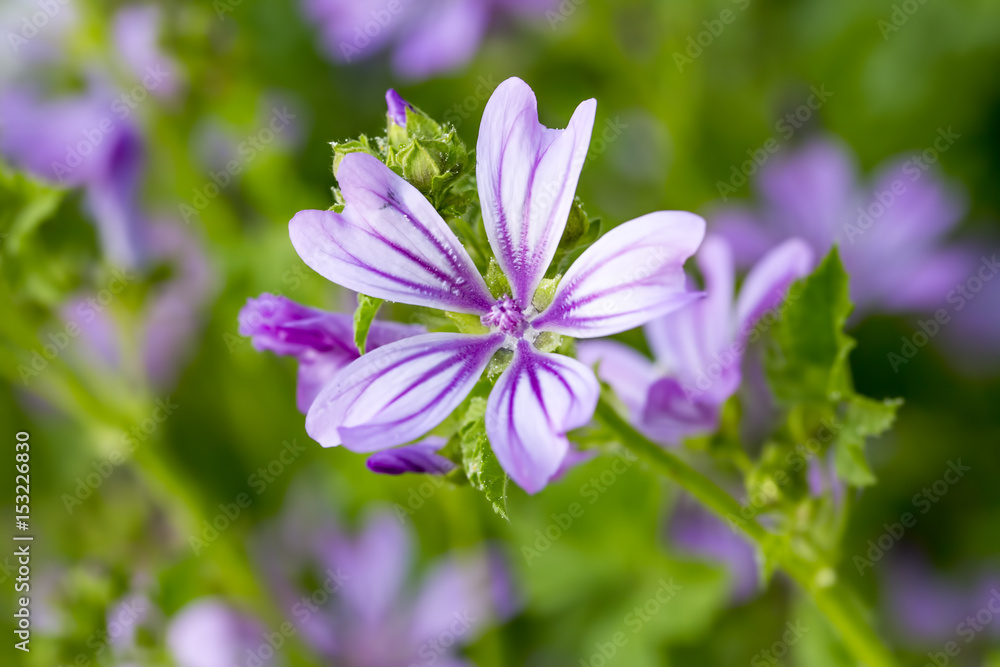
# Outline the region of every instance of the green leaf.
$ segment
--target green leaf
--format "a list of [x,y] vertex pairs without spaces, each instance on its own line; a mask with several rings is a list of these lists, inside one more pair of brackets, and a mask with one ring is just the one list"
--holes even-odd
[[838,252],[835,247],[819,267],[807,279],[794,283],[780,309],[780,315],[773,328],[773,345],[769,348],[765,363],[768,379],[776,397],[785,403],[797,403],[809,400],[820,402],[839,399],[848,383],[846,361],[855,341],[843,333],[844,325],[852,309],[848,294],[848,277],[843,268]]
[[62,199],[64,192],[10,170],[0,163],[0,249],[3,255],[15,255],[20,251],[27,237],[31,234],[47,219],[55,213]]
[[835,464],[839,476],[853,486],[859,487],[873,484],[876,480],[868,464],[865,452],[865,445],[867,438],[877,436],[888,430],[894,422],[898,408],[903,404],[902,399],[875,400],[863,396],[855,395],[848,401],[835,449]]
[[473,397],[459,430],[462,455],[462,466],[472,487],[482,492],[490,503],[496,513],[505,519],[509,519],[507,511],[507,493],[508,477],[499,464],[490,446],[486,431],[485,423],[486,399],[481,397]]
[[358,305],[355,311],[353,320],[354,328],[354,342],[360,354],[365,354],[367,336],[379,308],[383,302],[383,300],[358,293]]

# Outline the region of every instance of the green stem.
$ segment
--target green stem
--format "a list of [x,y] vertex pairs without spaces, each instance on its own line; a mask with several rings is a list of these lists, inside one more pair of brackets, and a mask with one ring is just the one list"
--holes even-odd
[[627,422],[614,408],[602,398],[597,407],[597,418],[621,437],[621,443],[651,465],[676,482],[725,521],[739,527],[746,536],[761,546],[768,555],[807,592],[817,607],[840,636],[847,648],[860,663],[869,667],[894,667],[899,663],[866,621],[867,617],[864,609],[851,589],[837,579],[834,568],[824,563],[804,558],[782,544],[780,538],[767,530],[755,519],[742,519],[740,504],[721,487],[675,454],[654,443]]

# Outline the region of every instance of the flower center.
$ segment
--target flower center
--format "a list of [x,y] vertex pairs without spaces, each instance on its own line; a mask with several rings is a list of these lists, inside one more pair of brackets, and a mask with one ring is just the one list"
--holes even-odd
[[511,297],[504,295],[497,300],[488,313],[481,318],[481,323],[503,334],[517,336],[521,336],[528,327],[527,319],[518,309]]

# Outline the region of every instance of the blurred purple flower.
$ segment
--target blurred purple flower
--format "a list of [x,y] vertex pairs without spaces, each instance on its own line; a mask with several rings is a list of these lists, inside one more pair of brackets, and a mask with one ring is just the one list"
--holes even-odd
[[418,589],[408,585],[414,548],[409,530],[388,511],[371,512],[358,536],[347,536],[328,522],[317,527],[302,521],[298,512],[260,537],[258,551],[264,572],[278,599],[306,642],[326,659],[344,667],[396,667],[413,664],[467,665],[455,653],[457,649],[474,641],[483,632],[512,614],[516,605],[508,572],[498,553],[482,549],[445,557],[430,568]]
[[600,377],[614,389],[638,427],[663,444],[675,444],[685,437],[711,432],[717,428],[721,407],[738,388],[741,380],[741,364],[745,350],[758,336],[758,323],[767,312],[778,307],[791,283],[808,272],[814,260],[810,249],[802,240],[790,239],[766,254],[748,274],[742,285],[738,299],[734,299],[735,281],[732,251],[725,239],[709,236],[699,252],[696,260],[704,276],[707,297],[646,324],[646,338],[656,357],[655,364],[630,347],[611,341],[584,342],[579,345],[578,358],[590,367],[597,364]]
[[0,152],[16,166],[28,170],[37,176],[68,187],[83,187],[86,193],[86,201],[96,224],[105,253],[112,262],[127,268],[139,266],[146,259],[147,248],[137,199],[144,168],[144,146],[137,128],[128,118],[114,112],[114,94],[104,85],[92,82],[86,93],[71,97],[43,100],[37,92],[24,88],[13,88],[0,93]]
[[681,496],[676,503],[668,528],[669,542],[681,552],[722,564],[729,572],[733,602],[740,603],[747,601],[759,591],[759,576],[755,550],[743,536],[738,534],[720,518],[686,496]]
[[806,239],[818,257],[825,255],[836,241],[851,279],[851,295],[860,315],[880,311],[925,311],[943,307],[948,292],[974,268],[977,259],[970,249],[948,244],[946,238],[965,213],[966,205],[957,188],[913,160],[899,159],[887,163],[866,186],[860,180],[851,154],[843,144],[832,139],[816,139],[791,153],[776,155],[762,168],[756,184],[763,204],[756,212],[740,206],[718,210],[711,217],[715,231],[732,241],[738,265],[748,266],[779,241],[795,236]]
[[[199,240],[186,228],[168,221],[159,221],[146,226],[150,244],[150,262],[168,265],[170,277],[151,286],[134,325],[138,335],[140,357],[138,361],[147,380],[156,388],[167,388],[175,382],[185,354],[194,340],[200,327],[203,310],[211,300],[214,290],[214,277],[205,252]],[[82,294],[64,304],[60,310],[64,321],[74,323],[79,327],[82,346],[77,355],[82,362],[92,365],[98,364],[119,373],[128,360],[123,358],[120,350],[129,349],[125,337],[135,335],[127,333],[113,314],[115,296],[139,277],[126,269],[112,272],[112,278],[107,287],[95,294]]]
[[[265,627],[257,620],[216,598],[200,598],[190,603],[182,609],[170,620],[166,633],[166,645],[178,667],[219,667],[223,665],[245,664],[249,653],[256,656],[257,663],[263,667],[275,664],[273,647],[267,643]],[[266,651],[258,650],[266,645]]]
[[324,48],[328,55],[338,62],[350,63],[368,58],[388,47],[392,48],[391,62],[396,73],[405,79],[418,80],[458,69],[474,56],[490,24],[502,15],[540,15],[556,6],[558,0],[428,0],[424,2],[373,0],[303,0],[303,10],[308,18],[319,25]]
[[179,77],[181,70],[176,61],[159,48],[162,18],[161,9],[154,5],[127,5],[116,12],[112,20],[112,39],[121,61],[129,70],[134,81],[145,88],[148,93],[164,98],[172,98],[180,89]]
[[698,298],[686,290],[682,263],[697,249],[704,232],[704,220],[687,212],[659,212],[622,224],[592,244],[566,272],[548,304],[536,301],[536,292],[553,258],[568,217],[590,139],[596,105],[592,99],[579,105],[566,130],[547,129],[538,122],[536,97],[524,81],[512,77],[499,86],[485,108],[477,149],[477,178],[487,236],[511,290],[495,299],[463,246],[433,206],[416,189],[371,155],[355,152],[344,157],[337,175],[347,206],[341,214],[330,211],[300,211],[289,224],[292,243],[305,262],[324,277],[349,289],[393,301],[479,316],[484,334],[430,333],[392,343],[363,356],[340,373],[318,396],[307,413],[306,431],[325,447],[341,445],[363,454],[415,440],[437,425],[461,404],[499,349],[512,353],[510,364],[499,378],[487,402],[486,429],[496,458],[514,481],[531,494],[541,490],[561,466],[570,448],[565,433],[591,420],[600,389],[591,370],[572,358],[537,350],[539,336],[601,337],[633,328]]

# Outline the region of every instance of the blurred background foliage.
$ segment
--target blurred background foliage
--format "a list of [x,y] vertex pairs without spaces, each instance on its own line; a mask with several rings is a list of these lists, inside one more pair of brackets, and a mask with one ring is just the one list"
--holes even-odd
[[[49,635],[39,621],[27,665],[69,664],[80,653],[103,664],[86,641],[104,626],[105,607],[131,589],[145,587],[167,617],[195,597],[220,594],[274,628],[284,620],[256,572],[250,539],[283,508],[289,488],[311,481],[318,510],[349,526],[371,502],[405,509],[403,520],[419,534],[420,561],[493,537],[506,550],[524,605],[520,613],[467,650],[477,665],[597,666],[600,644],[622,629],[630,639],[608,665],[752,665],[797,620],[810,629],[779,664],[850,665],[816,614],[780,576],[751,600],[732,601],[724,567],[683,554],[665,536],[678,491],[636,463],[590,502],[590,480],[609,470],[611,458],[596,458],[534,498],[513,490],[508,524],[469,488],[440,487],[423,477],[370,475],[362,458],[342,449],[323,450],[308,438],[295,405],[295,361],[255,352],[237,330],[236,315],[248,297],[267,291],[330,310],[351,308],[349,297],[304,266],[288,242],[287,222],[298,210],[332,205],[331,142],[381,132],[385,121],[384,91],[391,86],[434,118],[451,121],[471,148],[486,99],[498,82],[516,74],[535,88],[542,122],[560,128],[581,99],[598,98],[596,133],[578,193],[590,214],[612,225],[658,208],[711,212],[733,167],[779,132],[776,124],[820,86],[832,95],[780,150],[828,132],[851,145],[865,174],[886,159],[930,147],[940,127],[953,129],[961,138],[940,158],[941,171],[965,185],[971,207],[957,234],[996,245],[1000,205],[1000,4],[993,0],[925,0],[895,31],[884,31],[900,1],[565,1],[555,14],[495,25],[472,61],[456,72],[419,83],[397,79],[383,54],[351,64],[333,64],[321,53],[317,31],[290,0],[245,0],[241,3],[162,1],[162,49],[179,62],[181,94],[142,102],[134,113],[149,147],[142,202],[150,214],[187,228],[204,241],[216,286],[172,389],[143,388],[134,370],[82,372],[79,386],[58,380],[67,359],[27,389],[14,375],[0,385],[0,421],[7,442],[18,429],[31,432],[36,601],[44,583],[63,630]],[[911,665],[922,665],[944,642],[905,631],[886,587],[898,559],[920,561],[925,582],[974,587],[987,572],[1000,582],[1000,375],[985,361],[962,373],[935,343],[894,373],[886,360],[917,327],[916,316],[870,316],[853,327],[852,371],[859,390],[874,397],[905,397],[895,430],[869,450],[879,482],[858,497],[845,537],[840,575],[855,584],[879,614],[872,620]],[[59,258],[41,287],[18,279],[31,269],[3,259],[13,291],[5,296],[3,319],[15,313],[22,339],[5,329],[6,342],[29,353],[61,326],[55,305],[73,290],[104,285],[109,269],[96,269],[98,245],[73,192],[52,198],[57,228],[31,266]],[[915,505],[913,497],[959,459],[972,470],[862,576],[850,560]],[[68,513],[64,496],[168,395],[178,409],[87,499]],[[287,108],[295,117],[221,192],[186,221],[184,211],[245,138],[265,127],[275,108]],[[199,555],[193,554],[188,537],[250,486],[252,474],[274,462],[285,441],[307,445]],[[71,54],[119,72],[124,64],[108,53],[109,17],[123,2],[75,2],[81,21],[66,43]],[[623,619],[671,577],[683,589],[634,634]],[[964,649],[956,664],[1000,664],[999,622]],[[677,56],[726,9],[736,16],[699,54],[679,66]],[[574,502],[585,510],[549,547],[540,536]],[[127,310],[158,277],[149,273],[126,289],[119,306]],[[295,641],[281,656],[290,665],[322,664]],[[3,475],[5,516],[12,516],[10,474]],[[751,198],[752,187],[742,184],[734,198]],[[10,619],[11,595],[4,593],[3,615]],[[623,337],[641,349],[641,335]]]

